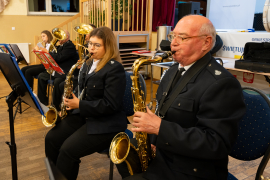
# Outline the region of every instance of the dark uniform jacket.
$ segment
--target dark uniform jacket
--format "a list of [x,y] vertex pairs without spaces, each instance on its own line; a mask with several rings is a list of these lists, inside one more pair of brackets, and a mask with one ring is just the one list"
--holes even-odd
[[[194,64],[186,72],[178,82],[175,87],[186,77],[187,72],[196,66],[202,60],[203,68],[192,78],[178,95],[173,102],[162,120],[158,136],[152,135],[152,143],[157,146],[156,157],[150,165],[144,177],[153,180],[174,180],[178,179],[185,180],[196,180],[200,179],[215,180],[226,180],[228,172],[227,168],[228,162],[228,156],[237,137],[238,129],[238,123],[245,112],[245,107],[243,99],[241,87],[236,78],[225,69],[208,53]],[[162,95],[174,73],[178,68],[179,63],[175,63],[167,72],[163,78],[157,92],[156,98],[159,103]],[[170,98],[170,93],[164,103]]]
[[[61,67],[65,74],[63,75],[61,75],[57,73],[55,73],[55,77],[58,77],[65,78],[65,77],[73,65],[76,64],[79,59],[78,53],[77,53],[75,45],[71,42],[73,41],[68,40],[67,42],[62,45],[56,46],[57,52],[57,53],[54,51],[49,53],[60,67]],[[72,75],[77,76],[78,74],[78,70],[75,70],[74,74]]]
[[123,66],[118,62],[112,59],[98,72],[93,71],[91,74],[87,74],[91,66],[87,66],[86,62],[82,67],[79,76],[79,86],[80,90],[85,89],[81,101],[80,99],[79,109],[74,110],[72,113],[75,114],[80,113],[80,116],[85,117],[87,126],[87,134],[98,134],[116,132],[124,131],[127,127],[127,118],[123,109],[123,98],[126,84],[125,73]]

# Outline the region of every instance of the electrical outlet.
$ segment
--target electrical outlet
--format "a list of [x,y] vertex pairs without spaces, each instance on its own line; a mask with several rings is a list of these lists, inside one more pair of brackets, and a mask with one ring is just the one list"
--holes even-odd
[[12,27],[12,30],[15,30],[15,27]]

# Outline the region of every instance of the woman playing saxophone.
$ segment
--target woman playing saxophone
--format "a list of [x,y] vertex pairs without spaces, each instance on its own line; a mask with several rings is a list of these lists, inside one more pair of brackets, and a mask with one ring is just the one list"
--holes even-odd
[[67,110],[74,110],[47,133],[45,140],[45,150],[46,156],[54,162],[58,168],[67,179],[72,180],[77,178],[79,167],[81,157],[97,152],[101,151],[109,147],[114,136],[127,128],[127,119],[125,113],[122,109],[123,96],[125,89],[125,72],[123,68],[113,32],[108,27],[101,27],[93,30],[90,34],[88,49],[92,55],[90,59],[84,63],[80,70],[80,74],[78,82],[79,86],[82,91],[80,94],[80,99],[73,94],[73,99],[63,99]]

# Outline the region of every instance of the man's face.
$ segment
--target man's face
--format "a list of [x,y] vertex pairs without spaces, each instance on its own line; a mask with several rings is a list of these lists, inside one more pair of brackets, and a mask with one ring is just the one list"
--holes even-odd
[[200,23],[196,23],[193,21],[187,18],[183,20],[180,20],[176,26],[173,32],[175,36],[171,43],[171,49],[172,51],[176,51],[174,55],[173,56],[174,60],[183,65],[184,66],[188,65],[194,62],[200,58],[202,51],[203,39],[204,41],[205,36],[200,36],[199,32],[201,25]]

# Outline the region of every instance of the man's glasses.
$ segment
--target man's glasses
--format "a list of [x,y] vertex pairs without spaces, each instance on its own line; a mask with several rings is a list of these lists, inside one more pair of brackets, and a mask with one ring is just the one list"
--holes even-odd
[[167,35],[169,41],[172,42],[174,38],[178,44],[180,44],[185,40],[191,38],[197,37],[208,36],[206,35],[192,36],[186,37],[182,37],[181,35],[177,35],[172,33]]
[[88,47],[93,46],[94,46],[94,47],[97,51],[102,45],[98,43],[95,43],[89,42]]

